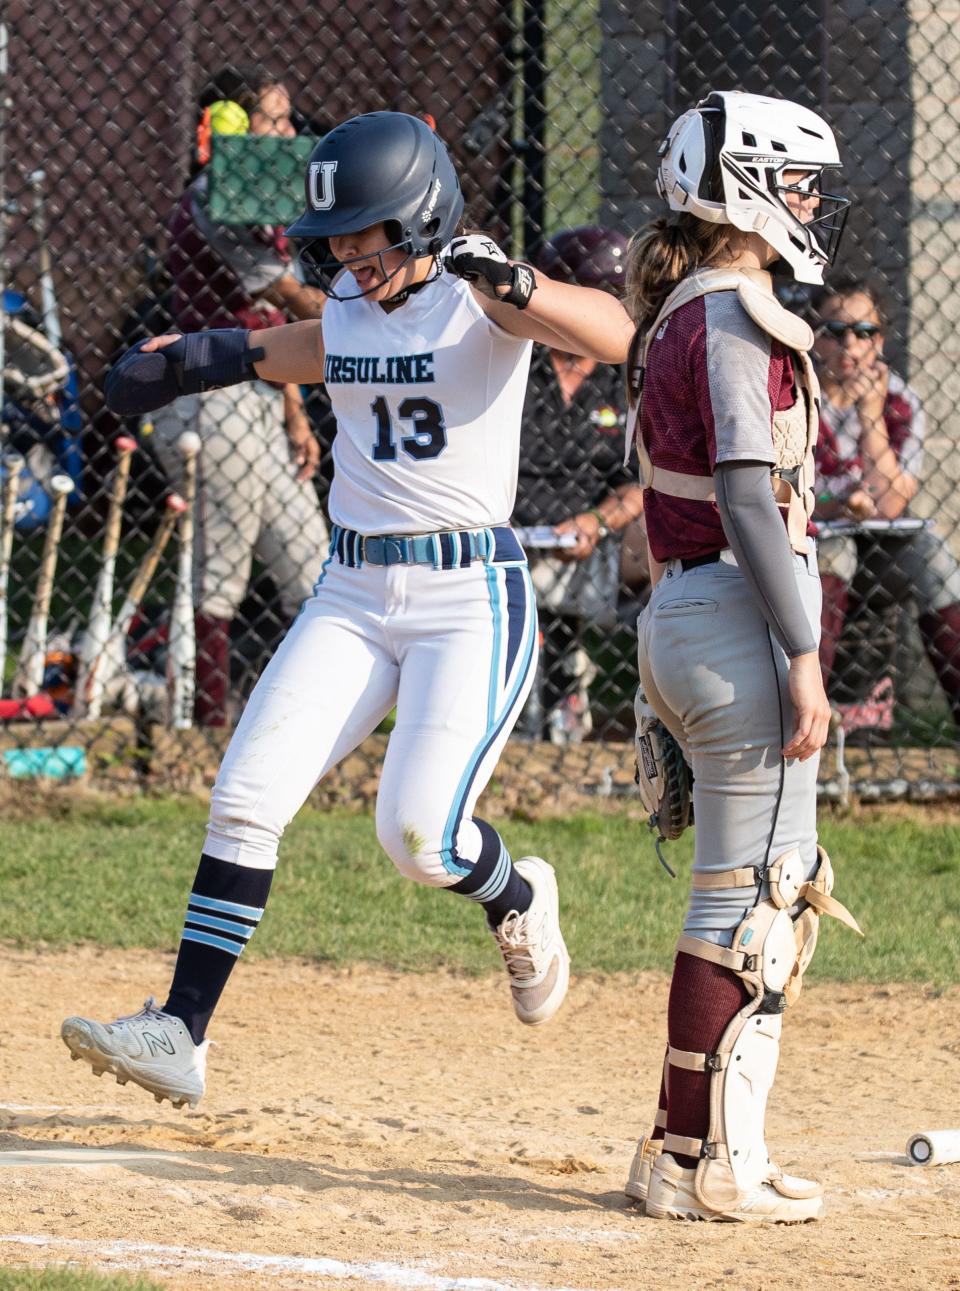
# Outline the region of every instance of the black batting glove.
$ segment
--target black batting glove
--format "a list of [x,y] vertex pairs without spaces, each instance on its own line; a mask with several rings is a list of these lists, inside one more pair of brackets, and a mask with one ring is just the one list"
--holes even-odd
[[453,238],[444,259],[445,269],[469,282],[482,294],[488,298],[510,304],[519,309],[525,309],[537,285],[533,269],[524,263],[511,264],[502,250],[491,238],[481,234],[470,234]]

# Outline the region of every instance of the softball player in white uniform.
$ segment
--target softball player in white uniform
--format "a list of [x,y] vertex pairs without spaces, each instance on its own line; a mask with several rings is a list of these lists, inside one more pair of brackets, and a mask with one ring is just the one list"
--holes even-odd
[[553,1016],[567,991],[568,957],[559,926],[557,889],[552,867],[537,857],[513,861],[496,830],[472,814],[533,681],[537,652],[536,608],[524,553],[506,522],[514,503],[522,404],[533,339],[607,362],[623,361],[633,328],[620,303],[606,293],[555,283],[508,259],[482,235],[455,237],[463,206],[456,174],[441,142],[423,121],[385,111],[351,119],[332,131],[314,150],[307,176],[307,213],[289,230],[330,288],[323,319],[249,334],[233,330],[157,339],[128,353],[112,375],[107,397],[119,411],[157,406],[177,394],[252,379],[326,383],[338,423],[330,504],[331,548],[313,595],[259,681],[228,748],[214,790],[206,843],[192,894],[168,1001],[107,1026],[82,1018],[67,1019],[61,1032],[72,1054],[175,1102],[195,1105],[204,1089],[205,1029],[232,966],[263,913],[282,833],[316,782],[364,739],[394,705],[397,717],[382,771],[376,816],[379,841],[404,876],[466,896],[482,905],[508,969],[516,1014],[530,1025]]

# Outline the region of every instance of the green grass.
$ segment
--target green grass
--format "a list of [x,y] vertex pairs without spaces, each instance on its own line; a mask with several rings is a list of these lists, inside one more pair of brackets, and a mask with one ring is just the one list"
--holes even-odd
[[[4,821],[0,882],[5,938],[21,945],[87,942],[105,946],[174,949],[203,834],[206,807],[197,801],[139,799],[121,803],[81,803],[49,817],[31,814]],[[361,960],[418,970],[444,966],[476,973],[495,969],[497,954],[472,903],[402,880],[379,849],[369,817],[305,810],[289,829],[266,917],[247,955],[298,956],[340,964]],[[813,975],[847,981],[924,981],[942,985],[960,981],[960,826],[878,815],[852,820],[824,817],[821,835],[839,871],[836,895],[851,908],[867,934],[864,942],[827,918]],[[580,814],[561,820],[500,822],[512,854],[539,853],[555,863],[560,878],[565,932],[578,972],[667,970],[685,907],[692,832],[669,849],[680,879],[671,881],[658,865],[645,827],[623,815]]]
[[24,1268],[0,1268],[0,1291],[155,1291],[161,1284],[138,1277],[111,1276],[68,1269],[55,1269],[31,1270]]

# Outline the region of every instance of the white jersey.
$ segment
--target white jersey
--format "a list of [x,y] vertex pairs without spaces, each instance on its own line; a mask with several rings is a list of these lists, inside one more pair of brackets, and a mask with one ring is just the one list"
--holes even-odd
[[[325,360],[324,379],[338,425],[333,447],[334,476],[329,499],[330,518],[338,525],[365,534],[416,534],[447,530],[476,529],[507,523],[513,509],[517,482],[520,424],[533,343],[511,336],[487,318],[466,282],[444,272],[389,313],[370,300],[327,301],[322,319]],[[348,293],[357,288],[347,272],[337,283]]]

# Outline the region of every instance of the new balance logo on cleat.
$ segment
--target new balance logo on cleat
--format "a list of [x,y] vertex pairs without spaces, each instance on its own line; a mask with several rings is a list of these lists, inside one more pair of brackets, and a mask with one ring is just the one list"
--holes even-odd
[[140,1012],[106,1024],[80,1017],[66,1018],[61,1027],[61,1037],[75,1059],[88,1061],[96,1077],[110,1071],[121,1086],[131,1081],[154,1094],[157,1102],[169,1099],[175,1107],[196,1107],[205,1089],[205,1068],[208,1040],[196,1046],[182,1021],[161,1011],[151,996]]
[[168,1037],[151,1033],[143,1032],[143,1041],[149,1049],[152,1055],[162,1052],[174,1057],[176,1053],[176,1048],[172,1040]]

